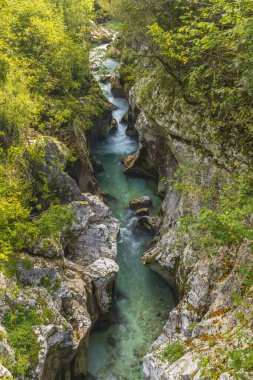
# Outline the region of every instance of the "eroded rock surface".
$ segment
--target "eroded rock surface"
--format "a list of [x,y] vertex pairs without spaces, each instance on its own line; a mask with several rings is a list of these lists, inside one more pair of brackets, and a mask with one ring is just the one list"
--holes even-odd
[[[145,103],[139,99],[140,89],[148,83],[137,83],[130,92],[130,104],[132,110],[139,109],[135,125],[140,138],[140,147],[137,153],[124,159],[125,173],[135,173],[159,179],[159,192],[164,198],[161,211],[162,221],[157,224],[154,244],[143,256],[143,262],[161,275],[175,290],[180,298],[176,308],[172,311],[160,337],[154,342],[143,362],[144,376],[149,380],[201,380],[214,378],[213,368],[217,368],[214,379],[236,379],[231,373],[235,373],[233,352],[249,357],[249,349],[253,336],[250,326],[252,317],[252,289],[245,288],[243,277],[240,273],[241,265],[252,266],[251,241],[244,241],[239,250],[234,247],[221,247],[216,257],[208,257],[205,252],[193,250],[187,235],[181,247],[175,244],[178,238],[177,231],[181,216],[190,209],[192,213],[197,213],[201,205],[198,199],[190,192],[187,199],[171,188],[174,173],[181,164],[190,163],[192,167],[203,167],[205,174],[201,180],[208,187],[208,180],[218,172],[226,177],[226,163],[221,147],[200,128],[201,119],[195,107],[176,100],[173,104],[168,103],[169,99],[155,85],[152,96]],[[151,228],[148,218],[144,217],[137,222]],[[253,374],[245,374],[241,368],[241,375],[250,380]],[[194,136],[187,135],[187,129],[195,132]],[[236,301],[237,294],[241,302]],[[196,169],[196,175],[201,175]]]
[[[118,271],[118,266],[115,261],[117,254],[117,237],[119,230],[119,222],[112,216],[108,207],[102,202],[98,196],[81,192],[76,182],[65,172],[67,148],[52,138],[44,138],[32,144],[39,144],[39,149],[45,158],[45,165],[33,160],[33,171],[43,171],[48,181],[49,187],[59,190],[65,189],[63,201],[74,211],[75,217],[69,236],[59,236],[54,238],[30,242],[27,247],[27,251],[18,258],[12,279],[8,279],[4,274],[0,272],[0,285],[1,289],[0,300],[0,354],[5,358],[0,368],[0,376],[7,378],[24,379],[21,370],[12,374],[12,369],[21,367],[21,358],[23,368],[30,363],[29,380],[54,380],[64,374],[66,379],[70,380],[85,375],[87,371],[85,360],[90,330],[101,314],[107,313],[111,305],[112,293],[112,287]],[[12,330],[19,332],[23,327],[26,331],[27,339],[32,339],[33,344],[25,364],[25,352],[19,357],[12,347]]]
[[124,88],[124,86],[121,80],[120,74],[116,72],[112,74],[110,80],[112,87],[111,91],[112,91],[113,96],[116,98],[127,98],[127,94]]

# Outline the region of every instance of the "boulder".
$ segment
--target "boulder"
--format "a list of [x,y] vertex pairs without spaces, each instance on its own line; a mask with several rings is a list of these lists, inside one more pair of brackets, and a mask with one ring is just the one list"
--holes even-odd
[[112,74],[110,80],[112,86],[111,90],[114,97],[117,98],[127,98],[127,94],[122,83],[120,75],[118,72],[116,72]]
[[146,216],[149,215],[149,208],[141,208],[139,209],[138,209],[134,211],[134,215],[138,217],[142,216]]
[[67,258],[72,261],[81,265],[88,265],[102,257],[114,260],[117,254],[117,236],[119,232],[119,222],[112,216],[108,207],[101,201],[99,197],[89,194],[85,194],[87,201],[81,201],[70,203],[70,207],[74,209],[77,219],[73,224],[72,229],[72,233],[75,238],[73,242],[69,242],[67,246]]
[[129,208],[133,210],[137,210],[143,208],[150,208],[152,205],[152,200],[147,196],[143,196],[141,197],[132,199],[130,203],[129,204]]
[[110,132],[116,131],[118,128],[118,124],[115,118],[113,118],[112,121],[111,125],[111,129]]
[[[126,174],[137,174],[145,178],[151,178],[155,180],[158,180],[159,176],[158,175],[157,169],[149,155],[149,153],[146,148],[141,145],[140,145],[139,149],[133,154],[126,157],[122,159],[123,167],[124,165],[123,172]],[[131,134],[130,129],[127,133],[127,134]]]
[[154,235],[155,235],[158,233],[161,226],[162,221],[160,217],[153,217],[147,216],[144,216],[140,217],[136,225],[137,230],[138,229],[141,229]]
[[112,299],[112,287],[116,278],[119,268],[115,261],[107,258],[101,258],[96,261],[86,268],[87,274],[92,277],[94,283],[96,299],[101,313],[104,314],[108,312],[110,308]]

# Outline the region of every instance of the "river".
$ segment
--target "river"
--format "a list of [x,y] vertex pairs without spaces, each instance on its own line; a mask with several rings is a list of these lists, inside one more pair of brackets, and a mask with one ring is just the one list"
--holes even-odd
[[105,56],[108,44],[104,44],[92,50],[91,60],[94,64],[94,74],[108,100],[117,107],[113,112],[113,117],[117,120],[118,130],[111,132],[104,140],[97,140],[93,142],[93,156],[104,166],[104,171],[97,175],[98,182],[103,191],[110,194],[110,206],[113,213],[121,222],[120,235],[118,241],[118,262],[120,270],[116,283],[112,312],[108,318],[111,322],[103,327],[99,326],[91,332],[88,354],[88,372],[98,380],[138,380],[143,378],[141,359],[147,352],[150,346],[160,333],[174,304],[171,290],[160,276],[143,265],[141,261],[141,255],[148,247],[151,241],[150,236],[134,229],[137,219],[129,209],[129,202],[135,197],[147,195],[152,199],[153,203],[150,213],[154,215],[159,212],[161,201],[157,193],[157,185],[154,181],[136,176],[126,176],[122,171],[121,159],[134,152],[138,149],[138,142],[136,138],[128,137],[125,133],[127,125],[122,119],[129,107],[127,100],[113,97],[109,81],[105,83],[100,82],[101,75],[111,74],[118,68],[118,62],[110,58],[106,60]]

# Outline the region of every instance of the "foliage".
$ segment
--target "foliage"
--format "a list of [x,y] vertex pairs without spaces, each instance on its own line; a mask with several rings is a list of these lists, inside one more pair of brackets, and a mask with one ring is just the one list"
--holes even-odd
[[253,352],[248,349],[237,349],[229,352],[229,367],[237,373],[241,370],[246,370],[244,371],[249,372],[253,371]]
[[38,312],[34,307],[29,307],[21,305],[23,304],[11,303],[11,310],[5,314],[5,327],[8,334],[8,340],[11,346],[15,349],[15,353],[17,358],[17,365],[15,369],[16,372],[15,375],[26,375],[30,368],[34,368],[38,363],[38,355],[40,347],[37,337],[34,331],[35,326],[42,322],[41,317]]
[[[77,129],[81,133],[92,126],[95,118],[101,114],[107,105],[99,87],[94,81],[90,72],[89,63],[91,21],[94,17],[94,0],[0,0],[0,145],[0,271],[8,278],[17,278],[20,266],[31,269],[33,264],[21,254],[33,242],[54,239],[59,242],[68,236],[74,217],[74,211],[62,204],[59,195],[51,189],[49,177],[61,170],[67,159],[73,159],[59,149],[59,155],[52,157],[51,152],[45,151],[43,144],[49,134],[51,140],[60,145],[58,139],[67,144],[74,152],[73,131]],[[2,322],[7,332],[6,339],[15,352],[15,361],[4,358],[3,363],[13,374],[15,378],[28,378],[31,370],[37,365],[40,346],[35,331],[38,325],[51,323],[54,314],[43,299],[36,298],[36,304],[23,305],[21,286],[16,285],[14,290],[1,290],[8,304]],[[57,279],[52,283],[46,276],[40,283],[49,292],[54,292],[61,286],[61,280]],[[32,298],[28,293],[26,300]]]
[[0,248],[1,258],[2,258],[9,254],[22,248],[22,243],[20,238],[30,214],[28,204],[29,195],[31,194],[29,190],[29,183],[23,181],[19,173],[12,164],[10,157],[3,157],[0,166],[0,210],[0,222],[1,226],[0,233]]
[[[89,50],[88,46],[89,26],[93,10],[93,0],[71,0],[65,1],[51,0],[25,1],[11,0],[1,2],[0,35],[0,139],[4,149],[0,151],[0,255],[3,260],[8,258],[10,254],[19,252],[24,248],[26,241],[36,238],[53,236],[67,230],[73,213],[65,207],[54,205],[50,209],[50,203],[58,203],[54,195],[50,196],[49,209],[42,214],[40,218],[34,219],[31,213],[35,207],[39,210],[41,206],[34,190],[46,199],[50,193],[46,179],[35,182],[25,155],[25,145],[38,136],[33,132],[39,130],[64,137],[71,133],[72,125],[78,123],[83,128],[91,126],[91,119],[103,109],[102,103],[95,100],[101,96],[96,87],[92,84],[88,66]],[[45,159],[37,149],[32,155],[40,163]],[[29,151],[31,157],[31,144]]]
[[93,90],[93,84],[89,69],[89,40],[90,22],[93,12],[93,0],[39,0],[35,2],[28,0],[21,1],[12,0],[1,3],[1,11],[0,28],[2,32],[0,38],[0,66],[1,70],[0,83],[0,125],[1,139],[5,146],[18,143],[22,138],[27,139],[31,133],[29,128],[39,129],[61,136],[61,128],[71,127],[75,123],[81,123],[84,128],[90,126],[90,117],[98,114],[101,110],[93,106],[99,99],[101,94]]
[[166,349],[162,352],[162,356],[171,364],[178,360],[179,359],[184,355],[185,351],[185,346],[180,342],[178,340],[167,345]]
[[253,232],[250,218],[253,212],[253,191],[252,176],[250,171],[246,170],[240,173],[236,172],[232,174],[230,180],[222,184],[220,180],[220,172],[213,174],[211,181],[202,178],[198,184],[198,176],[192,176],[190,172],[182,178],[180,175],[179,179],[174,181],[173,188],[181,191],[186,201],[190,196],[193,203],[198,201],[199,206],[195,212],[191,210],[182,217],[181,224],[178,229],[178,236],[190,236],[194,248],[200,250],[204,249],[208,254],[216,253],[220,245],[227,245],[231,244],[239,246],[245,239],[253,240]]
[[[253,43],[252,0],[241,0],[229,2],[225,0],[209,0],[204,2],[188,0],[158,1],[150,0],[146,1],[128,0],[107,0],[106,6],[121,23],[122,35],[128,50],[135,54],[135,60],[139,56],[138,65],[144,69],[148,66],[152,70],[156,65],[164,73],[173,80],[173,84],[167,88],[169,96],[172,88],[177,96],[193,106],[197,106],[203,121],[202,126],[204,131],[208,130],[212,140],[218,141],[224,148],[234,146],[238,150],[249,155],[252,160],[252,89],[252,47]],[[133,61],[130,54],[129,62]]]
[[[23,249],[27,240],[35,238],[59,235],[68,229],[73,213],[64,206],[57,205],[56,195],[50,192],[46,178],[35,178],[30,166],[29,160],[43,163],[45,158],[38,149],[32,152],[31,140],[38,139],[38,131],[57,136],[71,143],[73,124],[83,129],[92,126],[92,119],[102,111],[105,105],[97,86],[93,84],[89,70],[89,42],[90,21],[93,16],[93,0],[39,0],[35,2],[28,0],[0,1],[1,16],[0,21],[0,142],[3,148],[0,153],[0,256],[4,261],[10,254],[19,252]],[[37,213],[44,209],[41,219]],[[47,199],[47,203],[41,204],[41,199]],[[34,210],[37,214],[35,219]]]
[[[32,193],[32,178],[23,177],[23,172],[17,164],[16,159],[22,156],[15,148],[15,159],[13,162],[13,150],[9,151],[9,156],[4,155],[0,164],[0,220],[1,227],[0,232],[0,245],[1,259],[7,259],[10,254],[19,252],[24,248],[27,241],[48,237],[52,237],[59,236],[64,233],[68,233],[74,217],[73,211],[67,208],[67,206],[53,205],[47,210],[42,213],[39,218],[34,220],[30,218],[31,209],[30,204]],[[22,164],[20,163],[22,169]]]
[[[252,347],[250,344],[249,348],[228,349],[220,348],[216,348],[214,357],[209,356],[201,357],[201,361],[199,362],[199,366],[202,375],[207,379],[218,379],[221,374],[228,371],[236,379],[241,380],[245,380],[249,379],[248,374],[250,374],[253,369],[253,362]],[[224,360],[217,360],[217,357],[222,357]]]

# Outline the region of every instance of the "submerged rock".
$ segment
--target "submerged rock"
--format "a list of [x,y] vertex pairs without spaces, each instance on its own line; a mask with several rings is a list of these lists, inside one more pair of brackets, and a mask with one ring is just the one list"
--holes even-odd
[[98,379],[89,373],[87,373],[87,375],[82,379],[80,380],[96,380]]
[[109,345],[113,347],[114,348],[116,348],[118,344],[117,340],[112,336],[111,335],[108,337],[108,341]]
[[91,162],[92,162],[92,166],[94,170],[95,173],[98,174],[104,172],[104,168],[102,164],[93,158]]

